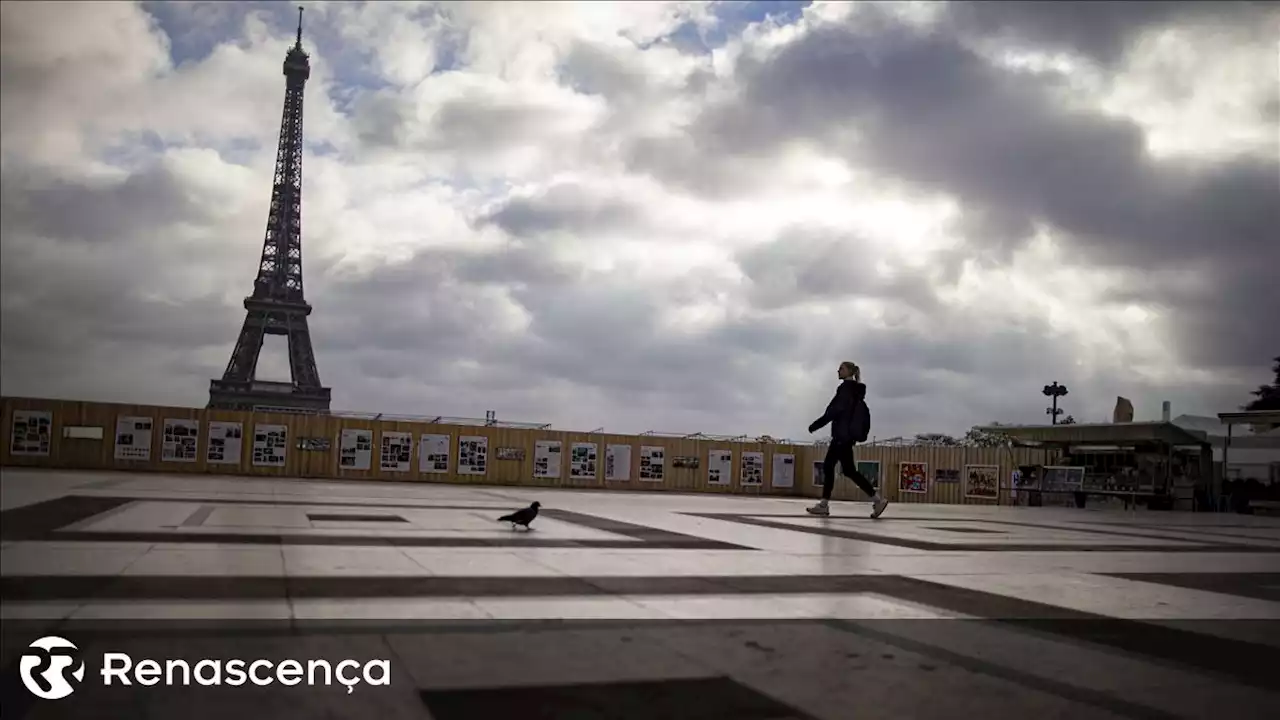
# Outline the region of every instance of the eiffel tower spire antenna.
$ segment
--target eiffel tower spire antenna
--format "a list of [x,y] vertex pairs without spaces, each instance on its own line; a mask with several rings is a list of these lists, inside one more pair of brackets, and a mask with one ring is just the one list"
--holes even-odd
[[[304,87],[310,75],[309,57],[302,47],[302,10],[300,6],[296,44],[287,51],[283,66],[286,89],[272,192],[262,252],[252,294],[244,300],[246,316],[228,364],[221,379],[211,380],[208,408],[247,410],[264,407],[328,413],[331,389],[321,386],[307,321],[312,309],[303,296],[301,218]],[[256,380],[256,370],[265,334],[287,336],[291,383]]]

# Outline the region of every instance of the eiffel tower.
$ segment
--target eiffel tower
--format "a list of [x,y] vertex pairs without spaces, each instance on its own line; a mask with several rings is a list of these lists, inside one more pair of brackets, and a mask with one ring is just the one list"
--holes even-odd
[[[330,388],[322,387],[315,361],[307,319],[313,308],[304,300],[301,247],[301,212],[304,86],[310,75],[309,59],[302,47],[302,8],[300,8],[296,43],[287,53],[283,66],[286,88],[271,201],[262,253],[252,295],[243,300],[247,314],[222,379],[211,380],[208,408],[219,409],[327,413],[330,405]],[[264,338],[268,334],[288,337],[291,383],[255,380],[255,374]]]

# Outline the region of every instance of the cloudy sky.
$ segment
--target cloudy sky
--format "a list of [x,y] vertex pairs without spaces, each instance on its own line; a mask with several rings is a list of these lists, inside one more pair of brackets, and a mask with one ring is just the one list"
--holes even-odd
[[[1179,414],[1228,411],[1247,401],[1280,348],[1280,241],[1280,20],[1266,3],[633,3],[306,3],[304,44],[313,68],[306,96],[303,226],[306,287],[321,380],[333,388],[334,409],[541,421],[572,429],[804,435],[833,388],[839,360],[863,366],[877,436],[962,430],[981,421],[1047,422],[1042,386],[1057,379],[1072,389],[1063,406],[1081,422],[1108,418],[1116,394],[1133,398],[1139,418],[1158,416],[1162,398]],[[261,251],[284,87],[281,64],[295,32],[295,3],[4,2],[2,12],[3,233],[0,292],[3,394],[200,406],[228,361]],[[285,344],[268,339],[259,377],[288,379]]]

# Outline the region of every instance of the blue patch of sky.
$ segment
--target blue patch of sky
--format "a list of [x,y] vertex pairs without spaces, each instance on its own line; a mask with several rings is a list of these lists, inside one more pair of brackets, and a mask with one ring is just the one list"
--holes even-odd
[[[263,0],[233,3],[177,3],[148,0],[141,4],[169,39],[171,63],[176,67],[188,63],[197,63],[209,57],[218,45],[241,38],[246,17],[257,14],[277,36],[292,37],[296,31],[298,20],[297,3],[284,0]],[[343,40],[339,27],[335,27],[332,19],[303,12],[303,47],[313,55],[321,54],[327,62],[334,82],[327,90],[339,111],[345,111],[359,91],[381,89],[390,86],[377,74],[369,50],[354,48]],[[282,61],[289,46],[281,44],[280,55]]]
[[251,166],[256,154],[261,150],[261,143],[256,140],[248,138],[234,138],[217,143],[216,149],[221,159],[225,162],[243,166]]
[[732,0],[714,3],[711,7],[712,14],[718,21],[713,27],[699,28],[694,22],[686,22],[667,35],[642,46],[646,47],[658,44],[666,44],[688,53],[708,53],[725,45],[730,39],[739,35],[751,24],[771,19],[784,26],[799,21],[805,9],[812,4],[811,0]]
[[173,147],[181,147],[183,143],[167,143],[154,131],[127,132],[101,153],[100,159],[110,166],[125,170],[138,170],[146,164],[155,156]]

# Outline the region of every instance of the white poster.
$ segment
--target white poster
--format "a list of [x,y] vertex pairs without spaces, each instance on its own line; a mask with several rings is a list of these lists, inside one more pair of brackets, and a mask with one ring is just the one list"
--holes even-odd
[[771,486],[778,488],[790,488],[794,486],[795,474],[795,456],[792,454],[781,454],[775,453],[773,456],[773,468]]
[[630,481],[632,445],[623,445],[607,444],[605,458],[605,481]]
[[339,446],[339,470],[348,470],[365,471],[371,468],[373,437],[373,431],[369,429],[355,428],[350,428],[341,430]]
[[488,449],[488,438],[483,436],[459,436],[459,446],[458,475],[486,475]]
[[399,472],[409,472],[411,468],[411,460],[413,437],[411,433],[394,431],[382,431],[381,438],[380,469],[384,471]]
[[748,452],[743,451],[741,458],[741,467],[740,472],[742,485],[762,485],[764,473],[764,453],[756,451]]
[[199,420],[164,418],[162,429],[162,460],[177,462],[196,462],[198,453]]
[[257,466],[284,467],[286,456],[288,437],[288,426],[269,424],[256,424],[254,430],[253,453],[252,465]]
[[149,417],[128,417],[122,416],[117,419],[115,439],[115,460],[137,460],[145,461],[150,459],[152,440],[153,419]]
[[659,446],[641,446],[640,459],[640,469],[639,480],[649,482],[664,482],[665,461],[664,448]]
[[595,479],[597,475],[597,443],[583,443],[579,442],[571,444],[570,465],[570,478],[586,478]]
[[713,449],[708,452],[708,483],[714,485],[726,485],[731,484],[732,450]]
[[535,441],[534,462],[533,472],[535,478],[559,478],[561,474],[562,458],[562,441],[548,441]]
[[438,474],[447,473],[449,469],[449,454],[450,436],[441,434],[423,434],[420,439],[419,454],[419,472]]
[[206,461],[211,464],[240,464],[242,457],[242,424],[238,422],[220,421],[209,421],[209,436],[206,454]]
[[50,454],[51,441],[52,413],[44,411],[14,410],[11,419],[11,433],[10,454],[16,456],[46,456]]

